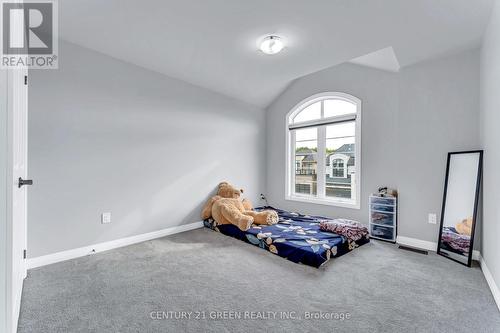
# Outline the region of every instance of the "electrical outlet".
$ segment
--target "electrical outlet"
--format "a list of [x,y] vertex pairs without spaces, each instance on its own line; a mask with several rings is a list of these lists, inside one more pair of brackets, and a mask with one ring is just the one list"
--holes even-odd
[[111,212],[106,212],[101,214],[101,223],[104,224],[111,223]]
[[431,224],[437,224],[437,215],[433,213],[429,213],[431,214],[428,214],[428,223]]

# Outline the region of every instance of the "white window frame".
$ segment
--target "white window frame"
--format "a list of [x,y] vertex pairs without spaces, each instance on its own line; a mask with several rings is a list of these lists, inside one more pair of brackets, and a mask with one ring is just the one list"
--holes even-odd
[[[361,150],[362,146],[361,129],[362,101],[358,98],[349,94],[338,92],[324,92],[309,97],[301,101],[286,114],[285,121],[286,145],[285,196],[285,200],[295,201],[333,206],[356,209],[360,209],[361,199]],[[318,127],[317,145],[318,157],[317,180],[317,197],[303,196],[294,193],[295,185],[295,131],[289,129],[291,125],[290,120],[307,107],[317,102],[328,99],[334,99],[347,101],[356,105],[355,124],[355,185],[352,189],[356,191],[355,196],[355,200],[350,199],[326,197],[325,193],[326,157],[326,124],[351,119],[353,115],[344,115],[327,118],[323,118],[324,111],[322,102],[321,113],[322,119],[309,121],[300,123],[301,126],[308,125]]]

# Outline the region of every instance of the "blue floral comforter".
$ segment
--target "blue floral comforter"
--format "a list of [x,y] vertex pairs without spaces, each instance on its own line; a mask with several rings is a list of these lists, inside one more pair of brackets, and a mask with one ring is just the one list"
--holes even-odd
[[279,220],[278,224],[269,226],[265,225],[253,225],[248,231],[242,231],[234,225],[217,225],[213,219],[204,220],[204,226],[213,230],[260,247],[289,260],[296,263],[301,263],[315,267],[319,267],[332,258],[340,256],[354,249],[359,246],[369,242],[369,234],[364,238],[357,241],[350,241],[345,237],[332,233],[319,230],[319,222],[332,219],[323,217],[303,215],[298,213],[285,211],[271,207],[261,207],[254,210],[259,211],[269,209],[276,211],[279,216]]

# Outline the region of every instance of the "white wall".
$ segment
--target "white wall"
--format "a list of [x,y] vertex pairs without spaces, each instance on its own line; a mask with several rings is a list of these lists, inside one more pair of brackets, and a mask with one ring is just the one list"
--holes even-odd
[[[304,77],[294,81],[278,99],[268,108],[267,119],[267,136],[268,140],[267,163],[267,188],[270,204],[276,207],[313,214],[337,217],[348,217],[367,223],[368,215],[368,196],[381,185],[397,186],[395,176],[396,168],[393,145],[396,139],[396,125],[398,101],[397,94],[397,78],[395,74],[350,64],[343,64]],[[343,92],[356,96],[362,100],[362,133],[361,206],[360,210],[313,204],[285,200],[285,165],[286,153],[285,142],[286,138],[285,123],[286,114],[298,103],[305,98],[318,93],[329,92]]]
[[500,2],[497,1],[488,27],[484,39],[481,54],[481,140],[484,150],[483,212],[483,229],[482,255],[496,283],[500,288],[500,209],[499,205],[500,193],[499,185],[500,181],[500,133],[499,129],[500,121]]
[[[60,70],[33,71],[30,78],[29,111],[29,162],[30,176],[35,181],[29,192],[28,257],[34,257],[179,225],[199,221],[202,206],[220,180],[228,180],[245,189],[245,195],[258,204],[258,194],[264,191],[265,116],[262,110],[206,90],[117,60],[63,41],[60,46]],[[100,213],[112,211],[112,224],[100,224]]]
[[[475,50],[448,57],[419,64],[403,69],[400,73],[400,106],[398,114],[397,139],[398,173],[398,185],[400,192],[400,224],[399,235],[429,241],[437,242],[439,225],[427,224],[428,213],[437,213],[440,222],[447,153],[451,151],[479,149],[479,53]],[[479,237],[476,237],[475,248],[479,248]]]
[[[268,126],[267,180],[270,203],[279,207],[327,216],[352,218],[368,224],[368,195],[376,191],[379,186],[385,185],[398,188],[400,194],[399,219],[399,235],[437,243],[439,225],[427,224],[427,213],[437,213],[439,222],[443,191],[446,159],[448,151],[478,148],[479,62],[478,51],[474,50],[442,59],[430,61],[406,68],[399,73],[391,73],[348,64],[333,67],[296,80],[269,108],[267,116]],[[362,99],[362,158],[361,209],[357,210],[289,201],[285,201],[285,115],[294,105],[310,95],[327,91],[342,91]]]

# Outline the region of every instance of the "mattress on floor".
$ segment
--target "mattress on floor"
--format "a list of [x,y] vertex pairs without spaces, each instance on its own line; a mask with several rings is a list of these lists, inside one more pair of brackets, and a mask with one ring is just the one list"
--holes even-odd
[[208,228],[221,233],[244,241],[276,254],[293,262],[305,264],[315,267],[319,267],[334,257],[340,256],[360,246],[369,242],[369,236],[356,241],[349,241],[346,237],[332,233],[319,230],[319,222],[332,219],[324,217],[303,215],[298,213],[285,211],[271,207],[260,207],[254,209],[257,211],[268,209],[276,211],[279,217],[278,224],[267,226],[252,225],[250,229],[246,231],[242,231],[234,225],[219,225],[212,219],[208,219],[204,221],[204,225]]
[[461,234],[453,227],[444,227],[442,232],[441,239],[441,246],[446,250],[462,255],[468,256],[469,252],[470,242],[470,236]]

